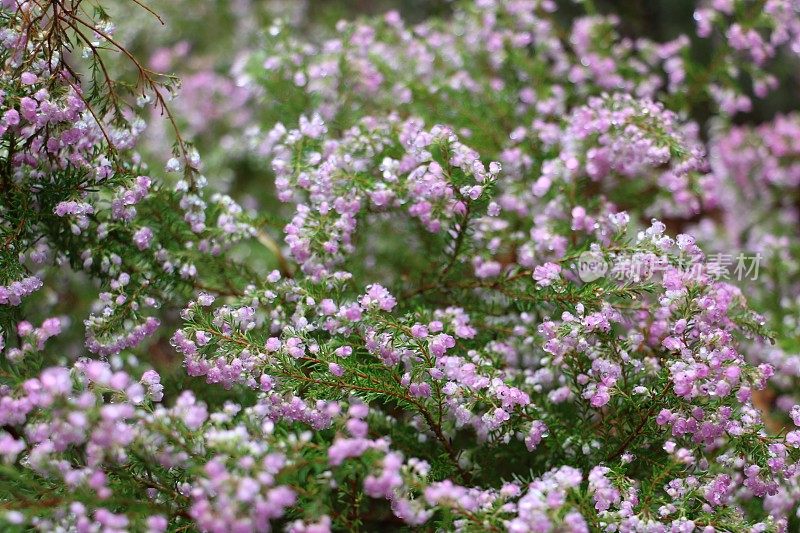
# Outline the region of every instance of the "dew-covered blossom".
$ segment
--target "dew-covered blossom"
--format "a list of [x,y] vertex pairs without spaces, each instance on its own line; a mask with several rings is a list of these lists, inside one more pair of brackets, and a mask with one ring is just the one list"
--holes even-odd
[[[772,117],[761,100],[784,85],[800,54],[800,12],[794,0],[701,0],[682,31],[664,42],[644,33],[629,11],[603,3],[544,0],[463,0],[413,25],[396,11],[331,26],[259,16],[254,2],[230,3],[237,57],[218,63],[185,41],[148,43],[123,16],[118,29],[103,10],[77,9],[79,2],[0,1],[0,454],[0,530],[312,532],[409,529],[524,533],[794,531],[800,502],[800,203],[800,116],[790,110]],[[114,76],[122,60],[139,75],[132,96]],[[155,71],[187,68],[182,84]],[[125,42],[150,50],[149,61],[137,60]]]
[[30,276],[13,282],[6,286],[0,286],[0,305],[19,306],[23,298],[43,287],[42,281],[37,276]]
[[552,284],[552,283],[560,278],[561,266],[555,263],[546,263],[546,264],[535,267],[533,274],[533,279],[537,282],[537,286],[544,287]]

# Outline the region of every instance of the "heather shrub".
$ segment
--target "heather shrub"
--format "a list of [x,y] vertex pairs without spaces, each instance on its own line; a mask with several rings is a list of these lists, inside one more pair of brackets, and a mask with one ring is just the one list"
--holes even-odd
[[[246,2],[203,6],[218,17],[214,31],[228,48],[219,54],[157,39],[143,59],[136,50],[160,15],[137,0],[123,10],[78,0],[0,0],[0,242],[0,525],[7,531],[367,531],[380,530],[553,532],[786,532],[800,529],[800,398],[798,189],[800,182],[800,117],[789,108],[770,114],[765,98],[789,85],[800,51],[800,6],[793,0],[699,2],[685,33],[664,41],[632,31],[628,11],[586,1],[466,0],[414,24],[395,12],[331,24],[282,17]],[[170,72],[194,57],[194,72],[181,79]]]

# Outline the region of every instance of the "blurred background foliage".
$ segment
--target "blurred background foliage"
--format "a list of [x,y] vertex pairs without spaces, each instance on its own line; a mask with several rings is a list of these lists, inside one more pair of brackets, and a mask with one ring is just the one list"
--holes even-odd
[[[234,192],[251,191],[248,183],[254,178],[264,178],[266,169],[252,167],[239,141],[244,128],[253,124],[246,116],[268,107],[263,101],[282,97],[274,94],[248,95],[243,87],[244,63],[249,54],[259,49],[265,35],[277,21],[313,41],[322,41],[331,33],[338,20],[379,15],[397,9],[410,24],[432,16],[447,17],[457,0],[176,0],[151,4],[161,21],[129,0],[105,0],[104,4],[119,27],[118,34],[138,57],[146,58],[153,69],[176,75],[183,80],[182,96],[176,103],[183,123],[203,156],[206,172],[213,184]],[[595,0],[592,8],[603,14],[616,13],[622,22],[620,30],[631,37],[644,36],[663,42],[682,34],[695,35],[693,14],[698,2],[691,0]],[[770,120],[777,112],[792,110],[799,75],[791,61],[775,61],[782,84],[768,98],[755,100],[752,112],[738,115],[737,122],[754,123]],[[157,139],[143,155],[153,164],[162,160],[171,141],[168,137],[154,136],[152,130],[147,137]],[[559,12],[566,20],[587,11],[581,0],[558,0]],[[692,48],[701,60],[710,61],[710,41],[695,39]],[[151,129],[163,129],[157,118],[151,121]],[[131,68],[120,60],[119,68],[123,71]],[[695,116],[701,124],[709,116]],[[265,184],[259,179],[259,188]]]

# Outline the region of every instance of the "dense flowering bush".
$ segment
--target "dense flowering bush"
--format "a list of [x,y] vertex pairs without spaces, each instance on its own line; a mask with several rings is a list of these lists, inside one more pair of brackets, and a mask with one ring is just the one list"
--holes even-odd
[[[716,0],[697,3],[691,32],[663,42],[632,33],[624,15],[606,12],[589,1],[479,0],[458,3],[450,14],[410,25],[396,12],[305,33],[276,18],[263,31],[244,24],[232,71],[201,70],[183,81],[160,73],[192,55],[185,44],[162,46],[145,62],[132,53],[103,7],[78,0],[0,0],[0,437],[0,526],[5,531],[325,531],[390,530],[550,532],[783,532],[800,530],[800,235],[800,116],[790,110],[758,125],[744,115],[781,85],[786,64],[796,68],[800,47],[800,4],[795,0]],[[207,176],[193,137],[212,145],[215,134],[225,135],[214,167],[238,157],[270,174],[258,195],[238,195],[227,176]],[[162,162],[165,131],[146,129],[144,117],[168,125],[176,142]],[[134,76],[116,74],[125,63]]]

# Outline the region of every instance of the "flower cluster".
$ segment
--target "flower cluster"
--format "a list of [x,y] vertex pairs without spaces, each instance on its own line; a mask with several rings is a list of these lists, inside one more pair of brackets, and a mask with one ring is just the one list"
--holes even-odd
[[[698,2],[684,33],[658,42],[626,8],[613,12],[591,1],[479,0],[456,2],[450,12],[411,25],[397,12],[297,32],[298,21],[270,20],[264,29],[249,2],[232,2],[235,58],[207,56],[188,42],[158,42],[145,63],[125,43],[139,41],[135,28],[116,28],[101,6],[89,13],[79,0],[0,2],[0,528],[15,531],[264,531],[315,532],[393,529],[531,532],[789,532],[800,525],[800,214],[800,116],[789,111],[756,125],[749,114],[781,83],[781,61],[796,67],[800,13],[792,0]],[[719,276],[725,258],[744,253],[760,258],[762,269],[735,283]],[[191,63],[183,82],[155,72]],[[116,73],[119,68],[133,69],[134,91]],[[608,266],[632,267],[622,277]],[[145,129],[144,117],[165,128]]]
[[[136,345],[157,328],[158,318],[141,316],[141,309],[159,306],[180,283],[190,292],[198,258],[219,253],[253,231],[231,198],[199,192],[206,179],[198,174],[196,156],[181,139],[176,149],[185,159],[186,178],[193,184],[187,188],[183,179],[172,188],[165,182],[156,185],[134,149],[145,123],[124,107],[114,81],[95,79],[92,87],[83,87],[78,72],[60,57],[65,50],[58,39],[39,41],[25,37],[35,29],[27,25],[31,19],[41,21],[51,16],[52,6],[31,2],[3,10],[3,60],[7,66],[0,77],[0,101],[3,107],[2,131],[5,168],[2,211],[4,236],[2,304],[18,306],[23,297],[41,287],[45,273],[26,276],[32,262],[37,267],[45,261],[43,250],[54,250],[52,257],[58,264],[69,263],[101,281],[105,289],[93,306],[96,311],[86,322],[87,345],[93,352],[107,355]],[[100,53],[102,46],[120,47],[107,20],[101,17],[98,21],[79,18],[60,21],[87,47],[91,61],[100,72],[106,72],[106,61]],[[146,88],[162,98],[163,89],[150,78]],[[208,216],[217,217],[218,225],[208,227],[200,222]]]

